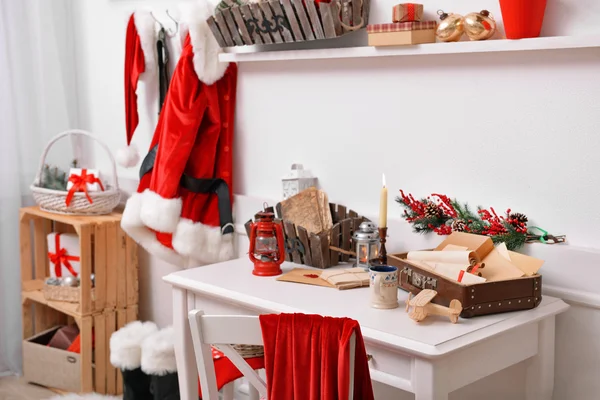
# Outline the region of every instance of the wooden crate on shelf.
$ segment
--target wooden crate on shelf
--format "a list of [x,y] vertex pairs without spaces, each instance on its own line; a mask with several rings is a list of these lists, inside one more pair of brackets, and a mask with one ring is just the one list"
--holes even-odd
[[[21,233],[21,273],[23,285],[29,289],[27,295],[37,302],[43,296],[41,284],[49,275],[49,266],[47,242],[46,237],[50,232],[75,233],[79,236],[80,246],[81,277],[88,277],[95,273],[95,292],[93,297],[91,279],[81,279],[79,303],[74,303],[74,311],[82,315],[88,315],[110,309],[122,309],[138,304],[138,273],[137,244],[123,232],[120,226],[121,213],[98,216],[74,216],[49,213],[41,210],[37,207],[22,208],[20,213]],[[29,282],[38,280],[39,284]]]
[[[109,341],[112,333],[128,323],[138,319],[138,271],[137,244],[120,229],[121,214],[115,213],[99,216],[73,216],[48,213],[36,207],[20,209],[20,253],[21,261],[24,364],[25,378],[39,384],[52,387],[54,383],[43,373],[44,369],[58,369],[62,366],[76,375],[64,380],[54,380],[60,389],[82,392],[95,392],[103,394],[122,394],[122,375],[110,364]],[[75,233],[79,236],[81,277],[95,275],[95,286],[92,297],[91,279],[81,279],[79,290],[79,302],[49,300],[44,295],[44,281],[50,274],[47,241],[47,235],[52,232]],[[80,330],[81,352],[77,354],[51,348],[40,343],[61,325],[77,324]]]

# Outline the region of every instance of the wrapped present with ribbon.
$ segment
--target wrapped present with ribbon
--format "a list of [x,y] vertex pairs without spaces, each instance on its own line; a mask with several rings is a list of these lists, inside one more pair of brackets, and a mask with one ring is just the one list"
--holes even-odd
[[423,4],[407,3],[402,4],[398,4],[393,7],[393,22],[397,23],[404,22],[420,22],[423,17]]
[[84,192],[89,203],[93,203],[93,199],[89,196],[88,191],[104,191],[104,187],[101,180],[100,181],[99,171],[94,169],[87,169],[71,168],[70,170],[67,188],[68,193],[65,202],[67,206],[69,206],[76,191],[77,192]]
[[369,46],[386,46],[405,45],[431,43],[435,43],[436,39],[435,33],[437,26],[437,21],[424,21],[420,22],[410,22],[367,25],[368,39]]
[[47,235],[48,256],[50,261],[50,273],[51,277],[58,278],[69,276],[78,277],[81,271],[80,262],[80,242],[77,234],[58,233],[54,232]]

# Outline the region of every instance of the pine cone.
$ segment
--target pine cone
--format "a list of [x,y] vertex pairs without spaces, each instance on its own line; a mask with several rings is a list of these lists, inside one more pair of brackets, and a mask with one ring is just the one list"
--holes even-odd
[[511,213],[508,218],[511,224],[514,225],[526,224],[528,221],[528,219],[526,215],[521,213]]
[[434,203],[430,202],[426,205],[425,211],[424,213],[426,217],[441,217],[443,213],[439,206]]
[[453,232],[465,232],[467,229],[467,224],[464,220],[458,219],[457,219],[453,221],[451,225],[451,228]]

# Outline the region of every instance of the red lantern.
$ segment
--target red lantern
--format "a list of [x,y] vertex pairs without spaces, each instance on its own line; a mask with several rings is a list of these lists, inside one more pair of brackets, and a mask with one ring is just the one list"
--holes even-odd
[[282,273],[280,266],[284,260],[285,256],[285,243],[282,229],[280,224],[274,222],[274,213],[270,212],[258,212],[255,217],[255,222],[252,224],[250,234],[250,241],[249,258],[254,264],[253,274],[259,276],[274,276]]

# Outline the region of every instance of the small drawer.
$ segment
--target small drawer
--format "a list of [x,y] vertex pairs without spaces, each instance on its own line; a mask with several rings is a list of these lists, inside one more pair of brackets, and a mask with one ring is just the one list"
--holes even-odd
[[[369,359],[369,365],[372,372],[374,370],[392,376],[401,380],[406,380],[410,381],[411,377],[411,363],[412,357],[393,349],[385,348],[377,344],[369,343],[365,343],[367,355]],[[398,385],[392,384],[393,387]]]

